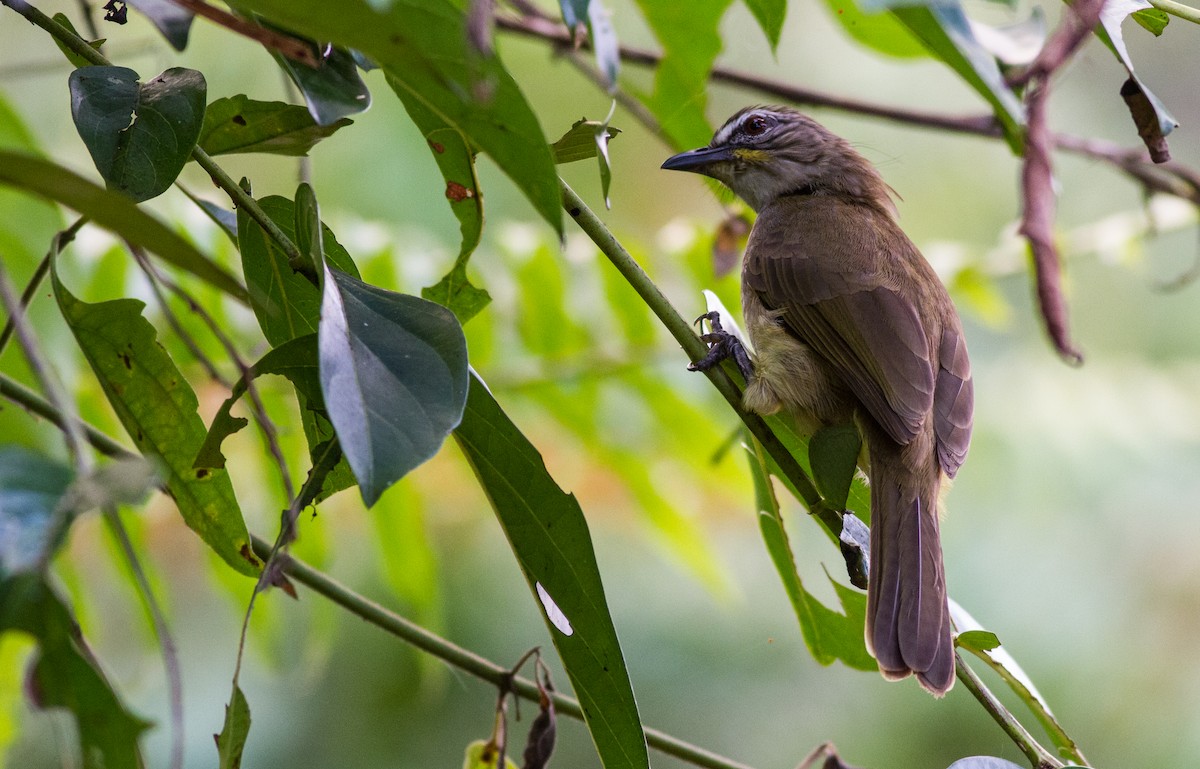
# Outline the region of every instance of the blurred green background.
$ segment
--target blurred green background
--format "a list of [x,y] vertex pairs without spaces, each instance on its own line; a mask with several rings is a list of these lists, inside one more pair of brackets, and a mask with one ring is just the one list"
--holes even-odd
[[[1019,165],[1000,144],[822,110],[812,112],[875,161],[900,196],[901,223],[955,291],[971,345],[977,400],[972,451],[950,496],[943,536],[951,593],[1016,656],[1097,767],[1194,765],[1200,756],[1200,667],[1195,663],[1200,590],[1200,288],[1160,289],[1199,259],[1194,213],[1177,205],[1157,208],[1157,234],[1136,187],[1096,162],[1058,155],[1059,207],[1073,328],[1087,363],[1070,369],[1053,354],[1034,315],[1023,248],[1015,238]],[[832,739],[850,763],[870,767],[940,767],[971,753],[1022,758],[961,686],[938,703],[915,686],[812,661],[758,535],[749,477],[737,450],[717,455],[736,422],[570,221],[564,248],[486,157],[480,162],[488,226],[472,268],[495,302],[466,326],[473,364],[587,515],[644,722],[760,769],[792,767],[816,744]],[[275,591],[257,605],[242,683],[254,715],[245,766],[457,768],[466,742],[489,735],[495,692],[338,611],[302,589],[297,603]],[[364,593],[503,665],[549,639],[510,551],[456,447],[451,444],[366,512],[355,493],[343,493],[303,520],[297,554]],[[312,177],[326,220],[372,281],[412,294],[441,277],[458,251],[458,232],[426,145],[376,72],[370,75],[374,106],[312,153]],[[249,583],[225,574],[161,498],[127,521],[134,527],[165,601],[183,662],[188,767],[213,766]],[[736,278],[713,278],[708,254],[721,203],[700,180],[658,170],[669,149],[618,107],[609,223],[686,317],[703,311],[702,287],[736,297]],[[954,75],[931,61],[881,58],[850,42],[820,2],[792,2],[782,42],[774,58],[745,6],[733,4],[724,18],[722,64],[838,95],[953,114],[985,111]],[[80,520],[57,567],[93,649],[134,711],[159,723],[144,741],[151,767],[165,765],[168,741],[164,676],[148,625],[100,520]],[[5,9],[0,17],[0,91],[46,152],[88,176],[95,174],[69,119],[68,67],[45,35]],[[133,13],[128,27],[105,26],[109,56],[147,77],[176,64],[203,70],[211,99],[243,92],[257,99],[287,98],[281,75],[263,51],[198,20],[187,52],[176,55]],[[1128,23],[1127,40],[1142,75],[1183,124],[1170,141],[1177,161],[1200,166],[1200,98],[1192,80],[1198,31],[1176,20],[1158,40]],[[542,43],[498,34],[497,46],[552,139],[580,117],[603,119],[610,100]],[[1056,83],[1051,119],[1061,131],[1139,144],[1117,92],[1125,73],[1094,41]],[[14,769],[71,766],[70,719],[26,710],[19,694],[26,643],[8,636],[0,645],[0,740]],[[86,230],[71,251],[73,284],[92,299],[145,290],[103,234]],[[253,532],[273,532],[281,493],[248,430],[232,475]],[[787,503],[797,559],[808,585],[828,600],[821,564],[837,575],[840,558],[795,503]],[[222,162],[232,175],[251,177],[256,195],[293,193],[298,177],[295,161],[231,156]],[[233,249],[174,189],[152,204],[208,248],[233,261]],[[598,767],[585,729],[563,718],[553,767]],[[25,414],[6,406],[4,438],[61,453],[60,441]],[[114,429],[78,362],[55,353],[63,376],[85,401],[85,414]],[[656,46],[634,5],[608,3],[623,44]],[[762,96],[715,84],[706,110],[713,123]],[[583,162],[562,172],[593,207],[603,208],[594,166]],[[630,91],[651,88],[650,70],[628,65],[622,83]],[[190,166],[182,177],[192,190],[219,201],[203,174]],[[196,376],[206,419],[225,395]],[[1024,3],[1014,13],[980,3],[969,10],[999,21],[1028,13]],[[51,307],[36,316],[48,339],[65,339]],[[253,321],[229,307],[226,323],[250,340]],[[43,250],[55,225],[28,236]],[[76,2],[37,4],[74,15]],[[289,407],[277,393],[270,403],[281,420]],[[684,765],[653,754],[656,768]]]

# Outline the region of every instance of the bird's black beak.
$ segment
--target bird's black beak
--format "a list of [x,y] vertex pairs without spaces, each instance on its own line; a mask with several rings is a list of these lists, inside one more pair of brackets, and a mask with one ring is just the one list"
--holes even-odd
[[705,173],[705,169],[711,164],[734,159],[728,147],[703,147],[697,149],[681,153],[670,157],[662,164],[661,168],[667,170],[689,171],[699,173]]

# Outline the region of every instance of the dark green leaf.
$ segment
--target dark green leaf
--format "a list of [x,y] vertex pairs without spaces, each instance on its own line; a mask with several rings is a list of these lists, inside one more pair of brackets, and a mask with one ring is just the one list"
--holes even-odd
[[[371,105],[370,94],[358,71],[354,58],[344,49],[335,46],[322,56],[320,66],[314,69],[286,58],[277,52],[272,52],[279,64],[302,92],[312,118],[318,125],[332,127],[349,116],[363,112]],[[319,21],[329,18],[330,14],[324,14]]]
[[810,439],[808,450],[814,482],[827,503],[834,509],[845,509],[848,496],[855,473],[862,443],[856,425],[847,424],[822,428]]
[[[55,43],[73,66],[78,68],[92,66],[92,62],[69,48],[58,38],[54,38]],[[69,30],[77,36],[82,38],[66,15],[60,12],[53,15],[53,20]],[[98,51],[105,41],[104,39],[89,41],[88,45]]]
[[554,643],[579,700],[604,768],[641,769],[649,766],[645,740],[626,667],[608,608],[587,525],[575,496],[563,492],[548,473],[540,455],[505,414],[479,378],[472,376],[466,411],[455,435],[492,505],[532,591],[543,610]]
[[187,271],[241,301],[246,302],[246,291],[238,281],[195,249],[188,241],[143,211],[124,195],[107,191],[58,165],[29,155],[0,150],[0,183],[7,183],[70,207],[123,238],[158,255],[168,262]]
[[191,12],[180,7],[169,0],[128,0],[129,4],[147,16],[167,41],[178,51],[183,51],[187,45],[193,16]]
[[807,591],[797,571],[788,536],[768,473],[768,462],[760,447],[751,436],[746,435],[747,445],[753,447],[748,456],[755,486],[760,532],[798,620],[805,643],[814,659],[826,666],[839,659],[854,669],[875,670],[878,666],[865,648],[864,631],[866,601],[865,594],[843,586],[827,575],[839,598],[844,615],[829,609]]
[[264,153],[291,156],[306,156],[315,144],[353,121],[343,118],[326,125],[317,124],[306,108],[282,102],[267,102],[252,100],[243,94],[216,100],[208,106],[198,143],[209,155],[244,153]]
[[1012,150],[1018,153],[1022,151],[1025,120],[1024,110],[1020,102],[1005,81],[996,61],[979,43],[972,30],[970,22],[957,0],[914,5],[906,4],[909,0],[873,0],[862,3],[864,10],[871,11],[886,8],[920,40],[933,55],[948,65],[968,84],[990,104]]
[[[250,294],[250,301],[265,337],[273,347],[296,337],[316,333],[320,314],[321,293],[315,284],[302,274],[294,271],[277,243],[242,209],[238,209],[237,227],[243,270]],[[296,216],[294,202],[282,197],[270,196],[257,201],[264,212],[294,243],[297,238],[295,227]],[[322,241],[326,260],[340,270],[357,276],[358,272],[350,256],[338,242],[332,231],[322,225]]]
[[326,268],[319,335],[321,385],[327,411],[368,508],[386,488],[434,455],[461,418],[467,394],[467,350],[461,326],[446,308],[428,301],[371,286],[341,272]]
[[396,0],[387,9],[376,11],[367,0],[344,0],[332,14],[324,0],[244,0],[238,5],[264,14],[290,29],[362,51],[447,124],[455,126],[468,137],[471,145],[487,153],[533,203],[535,209],[562,235],[562,218],[560,194],[551,154],[533,111],[497,57],[482,55],[471,49],[464,33],[465,14],[459,5],[438,0]]
[[767,38],[773,52],[775,51],[778,45],[786,15],[787,7],[787,0],[745,0],[746,5],[754,16]]
[[841,25],[844,31],[857,42],[876,51],[899,58],[929,57],[930,53],[921,43],[894,15],[877,11],[873,12],[865,12],[856,0],[825,0],[833,16]]
[[961,633],[956,636],[956,643],[958,646],[979,651],[986,652],[1000,647],[1001,643],[997,636],[992,632],[980,630],[973,630]]
[[227,474],[223,470],[193,469],[191,465],[205,438],[206,430],[197,412],[198,402],[195,393],[158,341],[154,327],[141,316],[144,303],[129,298],[93,304],[82,302],[70,294],[52,269],[53,289],[60,309],[120,421],[142,454],[160,463],[165,476],[167,489],[186,523],[233,568],[247,575],[257,574],[261,564],[251,551],[248,532]]
[[160,195],[173,183],[188,160],[199,136],[205,109],[206,83],[200,71],[172,67],[147,83],[140,83],[136,72],[125,67],[93,66],[74,70],[69,77],[72,113],[76,127],[101,175],[110,189],[125,193],[138,202]]
[[686,149],[707,144],[711,138],[713,131],[705,116],[708,90],[708,76],[716,57],[723,47],[718,24],[732,0],[697,0],[687,3],[663,2],[656,0],[638,0],[638,5],[664,50],[664,57],[656,69],[654,92],[644,101],[659,121],[663,132],[675,149]]
[[[61,543],[61,535],[66,531],[52,532],[51,527],[60,501],[71,481],[73,473],[70,468],[42,455],[23,448],[10,446],[0,448],[0,533],[0,580],[11,574],[29,570],[49,561],[49,556]],[[57,541],[50,541],[57,534]]]
[[1155,8],[1143,8],[1132,13],[1131,16],[1135,22],[1155,35],[1156,37],[1162,34],[1169,23],[1171,17],[1166,12]]
[[84,769],[142,769],[143,763],[138,746],[138,737],[151,725],[128,711],[104,677],[79,633],[78,626],[61,600],[36,573],[0,580],[0,636],[12,630],[28,634],[37,640],[38,650],[32,661],[28,684],[35,705],[41,708],[65,708],[73,714],[78,729],[79,747]]
[[272,374],[284,376],[292,382],[306,407],[323,411],[323,402],[320,386],[316,333],[287,341],[269,351],[234,384],[230,395],[215,415],[210,429],[193,465],[197,468],[225,468],[225,459],[220,448],[225,438],[246,426],[247,422],[244,418],[230,416],[232,408],[247,390],[250,382],[263,375]]
[[189,194],[192,199],[214,223],[218,225],[236,245],[238,241],[237,216],[236,212],[210,201],[194,197]]
[[251,713],[246,699],[239,686],[234,683],[230,702],[227,706],[222,729],[216,740],[219,757],[219,769],[240,769],[245,744],[251,724]]

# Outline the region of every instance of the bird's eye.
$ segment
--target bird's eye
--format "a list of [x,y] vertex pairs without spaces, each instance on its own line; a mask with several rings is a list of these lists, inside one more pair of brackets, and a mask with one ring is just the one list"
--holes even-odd
[[747,136],[754,137],[762,135],[768,129],[768,121],[764,116],[755,114],[745,120],[742,126],[743,131]]

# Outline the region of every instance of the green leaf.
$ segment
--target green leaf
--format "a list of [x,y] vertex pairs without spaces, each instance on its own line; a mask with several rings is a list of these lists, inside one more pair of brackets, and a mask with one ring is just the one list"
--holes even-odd
[[825,573],[838,596],[844,615],[829,609],[806,590],[799,575],[781,513],[770,481],[766,456],[753,437],[746,434],[750,466],[754,482],[760,532],[800,625],[802,636],[813,658],[821,664],[828,665],[839,659],[853,669],[875,671],[878,665],[866,649],[864,638],[866,595],[842,585]]
[[[1126,99],[1140,134],[1154,155],[1156,151],[1155,143],[1165,149],[1165,139],[1179,124],[1158,97],[1153,94],[1136,73],[1123,37],[1121,26],[1124,19],[1133,12],[1148,9],[1152,6],[1147,0],[1112,0],[1105,4],[1100,17],[1100,24],[1094,32],[1114,54],[1129,73],[1129,79],[1121,93]],[[1132,101],[1126,90],[1136,93]]]
[[[85,58],[68,47],[58,38],[53,38],[60,50],[75,68],[92,66],[92,62]],[[78,37],[82,38],[68,17],[60,11],[52,17],[54,21],[66,28]],[[106,39],[88,41],[88,45],[98,51]]]
[[65,708],[73,714],[77,727],[83,769],[140,769],[144,766],[138,746],[138,737],[151,725],[130,712],[120,700],[95,662],[66,606],[39,575],[31,573],[0,580],[0,634],[15,631],[31,635],[38,642],[38,651],[32,662],[27,684],[38,708]]
[[328,413],[367,506],[372,506],[386,488],[434,455],[462,417],[467,394],[467,349],[461,326],[446,308],[416,297],[395,293],[366,284],[337,270],[326,268],[319,337],[321,387]]
[[956,645],[965,648],[983,652],[987,652],[1000,647],[1001,643],[997,636],[992,632],[980,630],[972,630],[958,634],[955,639]]
[[581,24],[586,21],[589,4],[589,0],[560,0],[560,6],[564,23],[572,33]]
[[[238,209],[237,230],[243,270],[250,295],[250,302],[266,339],[274,347],[296,337],[316,333],[320,314],[321,292],[311,280],[291,268],[286,256],[275,241],[242,209]],[[297,241],[295,204],[285,197],[269,196],[258,200],[261,209],[293,242]],[[341,271],[357,276],[358,271],[347,251],[338,243],[334,233],[323,224],[321,238],[326,260]]]
[[231,701],[226,706],[226,711],[222,729],[216,739],[219,758],[219,769],[240,769],[245,744],[251,724],[251,715],[247,700],[236,682],[232,688]]
[[818,431],[809,441],[808,449],[813,478],[818,490],[829,505],[836,510],[845,509],[852,482],[854,478],[862,443],[857,427],[853,424],[826,427]]
[[1006,83],[995,58],[980,45],[972,30],[970,22],[957,0],[949,0],[911,5],[906,5],[907,0],[873,0],[862,3],[864,10],[871,11],[886,8],[918,38],[934,56],[950,66],[958,75],[990,104],[1012,150],[1016,153],[1022,152],[1025,118],[1023,106]]
[[208,105],[198,141],[199,146],[210,155],[242,153],[263,153],[290,156],[306,156],[316,143],[353,122],[347,118],[341,118],[327,125],[318,125],[305,107],[281,102],[268,102],[253,100],[243,94],[222,98]]
[[[304,96],[310,115],[318,125],[332,127],[349,116],[363,112],[370,106],[371,100],[369,92],[359,73],[353,56],[343,48],[334,47],[320,57],[320,65],[316,69],[295,62],[273,51],[272,55],[300,90]],[[331,15],[325,14],[318,19],[322,22]]]
[[295,197],[295,243],[302,254],[307,258],[313,274],[321,275],[324,261],[323,235],[318,202],[313,189],[307,182],[302,182],[298,187]]
[[193,464],[194,468],[223,468],[227,462],[220,449],[224,439],[246,426],[247,419],[231,416],[231,409],[247,390],[249,383],[261,376],[271,374],[284,376],[294,385],[306,408],[324,411],[319,376],[319,366],[316,333],[289,340],[271,350],[245,372],[234,385],[229,396],[218,411]]
[[244,0],[238,5],[264,14],[290,29],[362,51],[431,111],[468,137],[471,145],[487,153],[516,184],[556,232],[562,234],[562,213],[558,183],[549,149],[533,111],[498,58],[472,50],[464,34],[466,19],[461,6],[439,0],[395,0],[386,11],[377,11],[365,0],[349,0],[339,3],[337,13],[329,13],[325,0]]
[[745,4],[757,21],[767,38],[773,53],[777,48],[786,16],[787,6],[787,0],[745,0]]
[[708,77],[716,57],[722,49],[719,22],[732,0],[697,0],[687,3],[661,2],[657,0],[638,0],[637,4],[664,50],[664,57],[655,70],[654,92],[644,101],[658,120],[663,132],[675,149],[685,149],[708,144],[714,132],[705,115],[709,85]]
[[1154,8],[1144,8],[1129,14],[1134,21],[1157,37],[1162,35],[1170,20],[1170,16],[1164,11]]
[[602,135],[606,141],[616,136],[621,130],[601,122],[581,118],[559,139],[551,145],[555,162],[561,164],[573,162],[599,156],[599,142]]
[[188,42],[193,14],[168,0],[128,0],[129,4],[148,17],[153,24],[167,41],[178,51],[184,51]]
[[[499,751],[491,741],[477,740],[468,744],[464,756],[463,769],[497,769],[499,758]],[[505,761],[505,769],[517,769],[517,767],[506,754]]]
[[65,529],[54,533],[51,529],[59,503],[71,481],[73,473],[69,467],[42,455],[20,447],[9,446],[0,448],[0,533],[0,577],[32,569],[49,560],[49,556],[61,543]]
[[124,195],[107,191],[58,165],[29,155],[0,150],[0,183],[6,183],[68,206],[121,237],[158,255],[168,262],[192,274],[242,302],[248,301],[246,291],[237,280],[198,251],[185,239],[142,210]]
[[471,284],[466,272],[466,265],[480,241],[484,217],[482,195],[475,169],[474,152],[467,138],[460,130],[446,122],[396,80],[389,75],[387,80],[413,121],[421,131],[446,182],[445,196],[460,225],[461,239],[460,252],[450,271],[436,284],[422,289],[421,297],[448,307],[463,324],[487,306],[491,299],[487,291]]
[[76,127],[101,175],[110,189],[122,192],[138,202],[153,198],[171,186],[188,160],[199,136],[205,109],[206,83],[200,71],[172,67],[147,83],[140,83],[136,72],[125,67],[92,66],[73,70],[69,78],[72,114]]
[[880,12],[864,12],[856,0],[825,0],[833,16],[840,24],[845,32],[858,43],[876,51],[899,58],[929,57],[930,53],[926,48],[894,15]]
[[490,501],[531,589],[545,614],[549,632],[578,698],[604,768],[641,769],[649,766],[645,739],[613,622],[606,604],[602,583],[585,518],[575,497],[562,491],[549,474],[540,455],[503,412],[482,381],[472,375],[466,411],[455,435]]
[[248,533],[228,475],[222,470],[192,469],[192,463],[207,434],[197,411],[198,403],[195,393],[156,338],[155,328],[140,315],[145,303],[131,298],[91,304],[76,299],[60,281],[56,270],[52,269],[52,282],[57,303],[116,414],[142,455],[161,463],[168,493],[174,500],[186,524],[232,567],[245,575],[256,575],[261,565],[251,550]]

